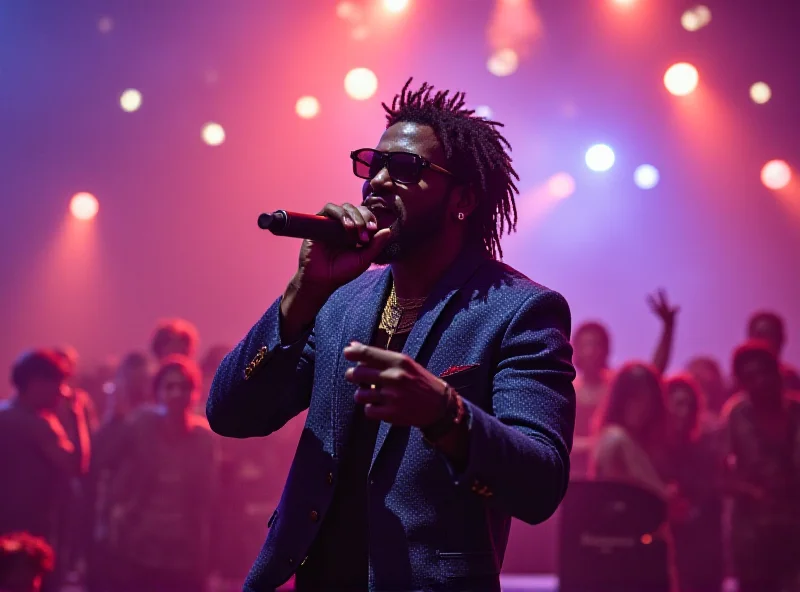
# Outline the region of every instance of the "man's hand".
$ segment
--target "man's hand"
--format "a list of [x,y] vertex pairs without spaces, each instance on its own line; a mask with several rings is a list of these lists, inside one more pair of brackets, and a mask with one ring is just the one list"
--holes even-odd
[[363,404],[366,417],[402,426],[427,427],[432,425],[446,414],[445,382],[431,373],[407,355],[353,342],[343,350],[346,360],[358,363],[356,367],[348,369],[345,376],[347,380],[359,386],[354,396],[357,403]]
[[647,302],[652,312],[659,317],[665,326],[674,326],[676,317],[680,310],[680,306],[671,306],[665,290],[661,289],[653,295],[647,296]]
[[373,213],[365,207],[348,204],[338,205],[329,203],[318,214],[338,221],[356,246],[350,247],[340,247],[304,239],[300,250],[297,276],[307,284],[316,287],[324,286],[332,291],[361,275],[384,249],[391,238],[391,230],[385,229],[379,231],[377,221]]
[[390,229],[378,230],[377,220],[370,210],[363,206],[327,204],[319,214],[338,221],[353,240],[354,246],[349,248],[333,246],[322,242],[304,240],[300,249],[298,270],[284,292],[280,306],[281,318],[281,339],[283,343],[291,343],[297,340],[314,320],[319,310],[336,289],[362,274],[389,243],[392,233]]

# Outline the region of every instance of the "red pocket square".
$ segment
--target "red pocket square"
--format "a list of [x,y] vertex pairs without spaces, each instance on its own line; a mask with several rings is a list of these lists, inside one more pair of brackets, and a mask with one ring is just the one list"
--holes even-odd
[[474,368],[478,366],[478,364],[470,364],[472,365],[454,366],[447,369],[440,374],[439,378],[444,378],[448,376]]

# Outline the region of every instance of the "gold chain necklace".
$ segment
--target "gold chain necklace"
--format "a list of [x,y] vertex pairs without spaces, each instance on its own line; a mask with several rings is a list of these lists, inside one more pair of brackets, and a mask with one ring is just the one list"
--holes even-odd
[[379,328],[387,333],[391,342],[393,336],[410,332],[416,321],[420,310],[423,306],[427,298],[399,299],[396,294],[394,285],[393,284],[390,293],[380,319]]

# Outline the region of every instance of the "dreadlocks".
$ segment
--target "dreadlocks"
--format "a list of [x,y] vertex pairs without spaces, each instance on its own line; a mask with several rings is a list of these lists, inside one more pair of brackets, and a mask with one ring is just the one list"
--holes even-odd
[[443,146],[450,169],[461,183],[465,184],[475,193],[478,203],[473,217],[473,226],[480,234],[485,248],[495,259],[503,257],[499,238],[516,229],[517,217],[515,194],[519,193],[514,181],[520,179],[511,164],[510,143],[496,130],[504,124],[474,116],[475,111],[465,108],[465,93],[459,91],[451,96],[449,90],[437,91],[425,81],[417,91],[410,91],[411,77],[405,84],[400,94],[395,96],[390,106],[382,104],[387,114],[387,128],[399,122],[406,121],[430,126]]

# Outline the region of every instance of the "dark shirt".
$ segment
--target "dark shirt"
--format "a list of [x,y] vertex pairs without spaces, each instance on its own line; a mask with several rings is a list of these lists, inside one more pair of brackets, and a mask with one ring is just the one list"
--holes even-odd
[[201,418],[192,417],[190,429],[182,433],[169,426],[161,410],[144,410],[129,421],[127,429],[127,447],[121,456],[119,469],[112,476],[108,494],[110,509],[109,538],[120,556],[142,568],[163,570],[172,573],[201,573],[208,568],[211,506],[216,487],[216,456],[213,436]]
[[[333,499],[306,560],[296,573],[296,587],[297,591],[326,590],[359,591],[368,589],[369,555],[368,492],[367,479],[374,451],[379,423],[365,418],[362,405],[357,405],[347,445],[347,452],[341,459],[338,482],[334,492]],[[387,340],[391,351],[401,352],[409,334],[396,335],[390,340],[384,331],[378,329],[371,345],[386,349]]]

